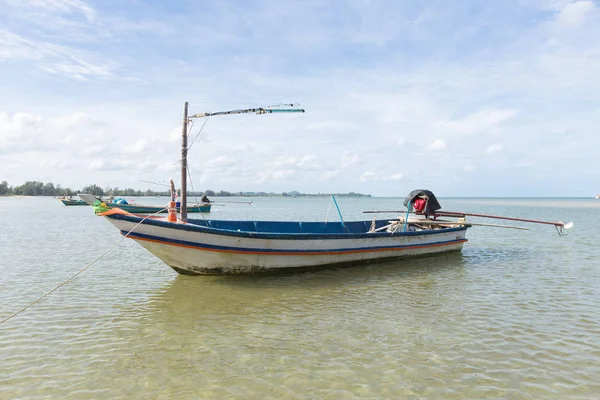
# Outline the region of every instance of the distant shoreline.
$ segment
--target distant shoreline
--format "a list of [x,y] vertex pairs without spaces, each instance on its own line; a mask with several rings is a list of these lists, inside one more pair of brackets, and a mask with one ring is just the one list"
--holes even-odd
[[[207,194],[207,196],[216,197],[285,197],[294,198],[307,197],[311,198],[318,197],[329,197],[333,196],[343,198],[353,197],[360,198],[370,198],[375,197],[369,194],[348,193],[314,194],[298,194],[294,195],[273,193],[261,194],[230,194],[224,195],[217,193],[215,194]],[[65,197],[77,197],[77,194],[67,195],[63,196],[59,195],[47,195],[43,194],[37,195],[9,194],[0,194],[0,197],[50,197],[59,199]],[[166,193],[161,193],[147,194],[143,193],[139,194],[115,194],[114,197],[167,197],[171,194],[164,192]],[[187,192],[187,197],[200,196],[206,193]],[[109,196],[111,195],[106,193],[100,196],[103,197]]]
[[[75,196],[79,193],[87,193],[96,196],[138,196],[142,197],[147,196],[170,196],[170,191],[166,190],[155,191],[148,189],[144,191],[131,188],[116,188],[107,187],[103,188],[95,184],[89,185],[80,190],[75,190],[57,185],[51,182],[33,181],[28,181],[21,185],[13,187],[9,185],[7,181],[2,181],[0,184],[0,196],[8,196],[12,195],[21,196],[49,196],[54,197],[71,196]],[[231,192],[223,190],[216,191],[207,189],[202,191],[187,192],[188,196],[199,196],[203,195],[217,197],[328,197],[333,195],[340,197],[371,197],[371,194],[365,194],[352,192],[342,193],[301,193],[297,191],[283,192],[279,193],[259,191],[255,192],[245,192],[239,191]]]

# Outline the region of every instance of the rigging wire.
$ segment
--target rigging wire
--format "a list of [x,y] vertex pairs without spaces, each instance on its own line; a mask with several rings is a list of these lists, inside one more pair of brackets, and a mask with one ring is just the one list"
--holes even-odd
[[261,101],[253,100],[251,101],[215,101],[195,102],[189,101],[188,104],[227,104],[246,105],[261,104],[270,103],[270,101]]
[[[210,117],[207,117],[204,122],[191,144],[188,147],[188,151],[191,150],[192,147],[198,137],[203,130]],[[192,127],[193,125],[194,119],[193,121],[192,119]],[[191,126],[190,128],[190,133],[191,131]]]
[[139,222],[117,242],[98,257],[82,269],[76,273],[68,279],[64,281],[54,288],[45,294],[21,309],[0,321],[0,325],[16,316],[37,303],[69,282],[82,273],[99,260],[107,254],[125,239],[132,232],[142,223],[148,218],[154,215],[162,212],[168,208],[164,208],[152,214],[150,214],[145,217]]
[[170,187],[170,185],[163,183],[159,182],[155,182],[144,180],[140,180],[140,182],[143,182],[152,184],[160,186]]
[[[187,171],[192,191],[196,200],[196,204],[199,204],[196,193],[193,183],[191,175],[190,168],[187,168]],[[203,212],[200,212],[200,215],[205,221],[206,219],[202,213]]]
[[[187,128],[187,137],[189,140],[189,137],[192,131],[195,121],[194,119],[191,119],[191,121],[188,127]],[[189,148],[188,149],[189,151]]]

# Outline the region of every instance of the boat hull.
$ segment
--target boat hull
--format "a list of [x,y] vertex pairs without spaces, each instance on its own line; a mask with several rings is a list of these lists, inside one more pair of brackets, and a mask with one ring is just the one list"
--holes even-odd
[[269,271],[311,268],[346,263],[364,262],[381,259],[417,256],[461,250],[467,239],[465,238],[467,227],[451,228],[433,231],[415,232],[339,234],[304,234],[237,232],[185,224],[169,223],[158,221],[146,220],[137,226],[141,219],[134,216],[112,215],[106,217],[123,233],[133,239],[176,271],[183,274],[208,275],[251,274]]

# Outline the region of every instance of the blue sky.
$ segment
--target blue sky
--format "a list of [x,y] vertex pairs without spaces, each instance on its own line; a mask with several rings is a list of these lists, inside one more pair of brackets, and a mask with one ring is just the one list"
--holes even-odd
[[379,196],[403,196],[414,188],[429,188],[440,196],[591,196],[600,191],[600,112],[600,3],[591,0],[421,1],[276,1],[0,0],[0,179],[16,185],[28,180],[50,181],[75,188],[90,184],[159,189],[140,181],[178,180],[179,136],[183,102],[189,100],[191,113],[297,102],[308,112],[300,115],[246,115],[210,118],[189,155],[194,188],[237,191],[363,192]]

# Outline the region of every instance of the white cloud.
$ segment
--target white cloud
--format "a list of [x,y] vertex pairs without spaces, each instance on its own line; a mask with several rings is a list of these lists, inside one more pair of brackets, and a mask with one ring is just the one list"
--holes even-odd
[[143,138],[138,140],[134,143],[133,144],[129,144],[123,148],[122,152],[125,154],[138,154],[142,153],[146,151],[152,146],[154,141],[147,138]]
[[91,115],[81,112],[74,112],[74,113],[57,117],[53,119],[56,125],[61,127],[65,129],[72,128],[78,126],[85,125],[91,127],[101,126],[102,124],[98,119]]
[[78,12],[82,13],[88,20],[94,20],[95,12],[90,6],[84,2],[79,0],[5,0],[9,5],[23,9],[28,8],[34,10],[36,9],[45,13],[55,13],[60,14]]
[[304,170],[319,169],[320,167],[318,162],[315,156],[311,155],[307,155],[300,157],[278,157],[274,159],[265,162],[268,168],[275,169],[280,169],[284,167],[296,167]]
[[180,168],[179,164],[174,164],[170,162],[165,162],[167,163],[163,163],[156,165],[156,170],[160,172],[174,172],[179,170]]
[[257,178],[254,180],[258,183],[263,183],[269,181],[278,181],[286,179],[296,175],[297,170],[291,169],[284,169],[282,170],[265,170],[257,174]]
[[39,166],[43,168],[60,169],[68,169],[73,168],[74,164],[68,160],[42,160],[39,162]]
[[403,178],[403,174],[399,173],[396,173],[389,175],[381,171],[370,169],[359,176],[359,181],[363,182],[372,181],[394,181],[399,180]]
[[99,170],[103,169],[105,165],[105,161],[102,159],[94,159],[89,166],[89,169],[95,170]]
[[103,60],[89,52],[75,47],[51,43],[50,42],[27,38],[15,33],[0,29],[0,61],[4,60],[23,61],[35,66],[39,69],[49,73],[77,80],[98,79],[105,79],[113,76],[114,72],[118,67],[114,62]]
[[305,156],[300,159],[297,163],[296,165],[299,167],[308,168],[313,168],[318,167],[317,161],[315,156],[311,155],[307,156]]
[[596,10],[594,1],[590,0],[579,0],[565,5],[556,15],[556,20],[560,25],[570,27],[575,27],[580,25],[586,21]]
[[498,143],[490,145],[487,149],[486,148],[485,154],[490,154],[499,152],[503,151],[503,146],[501,143]]
[[340,170],[331,170],[329,171],[325,171],[319,178],[319,180],[324,181],[328,181],[339,176],[340,172]]
[[376,172],[372,170],[368,170],[364,172],[359,178],[360,181],[363,182],[371,180],[377,180],[377,176],[378,176]]
[[238,163],[238,161],[233,158],[229,156],[220,156],[213,159],[207,161],[205,165],[207,168],[214,169],[219,169],[225,167],[229,167],[234,165]]
[[442,125],[454,132],[465,134],[469,134],[483,132],[491,127],[510,119],[516,115],[517,111],[509,109],[507,110],[491,110],[481,111],[470,114],[463,119],[447,121]]
[[20,112],[17,113],[12,116],[5,112],[0,112],[0,133],[2,136],[15,134],[18,135],[24,134],[27,130],[38,128],[43,118],[39,116],[28,113]]
[[425,147],[426,152],[427,151],[439,151],[447,149],[448,147],[447,143],[443,140],[439,139],[437,139]]
[[341,157],[340,166],[341,168],[345,168],[352,165],[359,163],[361,159],[360,155],[346,151],[344,155]]

